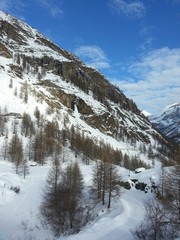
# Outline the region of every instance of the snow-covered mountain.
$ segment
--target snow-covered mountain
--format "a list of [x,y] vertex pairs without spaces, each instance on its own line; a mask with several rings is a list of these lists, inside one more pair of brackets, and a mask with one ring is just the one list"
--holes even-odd
[[[157,144],[166,144],[165,140],[153,129],[151,124],[145,116],[140,111],[134,102],[126,97],[118,88],[113,85],[100,73],[96,70],[86,65],[75,56],[59,47],[50,41],[37,31],[25,23],[1,11],[0,16],[0,79],[1,83],[0,96],[0,102],[1,108],[6,107],[9,112],[14,112],[21,116],[25,111],[33,115],[34,109],[37,106],[42,114],[48,119],[57,118],[59,113],[63,119],[69,118],[69,127],[73,125],[86,134],[97,140],[104,139],[109,143],[115,147],[120,147],[124,152],[135,151],[133,146],[139,147],[140,143],[153,146]],[[27,88],[28,101],[24,102],[18,96],[22,87]],[[48,108],[52,109],[53,114],[50,116],[46,113]],[[75,109],[78,111],[78,121],[77,116]],[[137,155],[139,150],[136,150]]]
[[[145,193],[136,189],[133,180],[146,183],[150,190],[153,178],[154,183],[158,184],[161,165],[161,159],[166,160],[170,150],[170,145],[153,127],[149,120],[137,107],[135,103],[124,95],[121,90],[113,85],[98,71],[86,65],[74,55],[62,49],[50,41],[37,31],[25,23],[1,11],[0,12],[0,148],[0,239],[4,240],[11,239],[17,240],[22,239],[61,239],[75,240],[107,239],[118,240],[120,235],[123,240],[133,240],[131,232],[142,219],[145,212],[143,205],[144,201],[155,197],[151,191]],[[78,161],[82,172],[84,183],[84,197],[91,201],[89,194],[92,183],[93,170],[98,162],[102,160],[115,164],[117,168],[117,173],[121,176],[124,183],[132,186],[130,191],[125,189],[123,194],[119,199],[116,195],[112,200],[113,206],[110,210],[104,205],[97,205],[94,210],[96,217],[90,222],[78,233],[74,235],[55,237],[49,226],[43,226],[40,216],[40,206],[43,200],[43,189],[45,189],[47,176],[54,157],[58,159],[64,169],[73,161]],[[12,156],[17,157],[17,148],[21,150],[21,160],[28,160],[30,174],[24,179],[22,175],[17,175],[12,167],[16,163]],[[141,172],[135,173],[135,167],[144,167],[143,164],[147,164],[149,168]],[[14,152],[12,146],[16,147]],[[13,138],[16,142],[12,143]],[[17,193],[17,189],[21,190]]]
[[151,115],[152,114],[148,112],[144,110],[143,109],[142,114],[144,114],[145,117],[150,117]]
[[179,144],[180,144],[180,103],[176,103],[166,107],[161,115],[157,117],[150,117],[150,119],[153,124],[157,130],[158,130],[164,135],[175,142]]
[[[61,48],[53,43],[32,27],[21,21],[1,11],[0,12],[0,80],[1,84],[0,97],[0,104],[1,110],[6,109],[0,114],[4,116],[14,116],[15,120],[19,123],[20,119],[24,120],[24,114],[29,114],[30,118],[35,121],[37,117],[35,113],[38,110],[41,116],[41,120],[46,123],[56,121],[57,125],[60,130],[65,129],[69,138],[72,138],[72,132],[77,132],[81,135],[81,139],[90,139],[89,148],[93,149],[97,146],[100,147],[102,142],[106,146],[110,145],[115,150],[121,151],[122,156],[126,154],[131,157],[136,156],[142,162],[151,163],[153,157],[160,159],[162,154],[166,157],[169,151],[169,143],[154,129],[146,116],[139,110],[134,102],[126,97],[121,90],[109,82],[106,77],[95,69],[86,65],[74,55]],[[76,147],[77,152],[87,152],[83,154],[92,159],[94,150],[89,151],[88,147],[82,148],[84,143]],[[123,164],[123,157],[119,157],[116,162]],[[2,140],[4,137],[4,133],[2,129]],[[28,141],[27,137],[23,136],[26,142]],[[161,151],[162,148],[167,150]]]

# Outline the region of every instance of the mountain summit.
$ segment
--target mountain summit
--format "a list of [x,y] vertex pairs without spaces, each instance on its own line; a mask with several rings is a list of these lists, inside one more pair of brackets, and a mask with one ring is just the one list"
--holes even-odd
[[155,128],[159,130],[161,133],[177,143],[180,144],[180,103],[176,103],[169,106],[167,106],[159,117],[153,117],[151,118],[151,122],[154,124]]
[[0,106],[7,108],[8,114],[13,113],[21,119],[25,111],[33,117],[36,106],[44,117],[46,121],[52,121],[52,119],[56,119],[59,125],[60,129],[69,129],[73,126],[84,135],[89,137],[97,144],[102,140],[111,145],[116,149],[121,149],[123,153],[138,154],[143,154],[139,150],[141,145],[145,144],[147,148],[154,145],[154,154],[162,145],[167,143],[163,138],[152,126],[148,119],[143,115],[134,102],[126,97],[121,90],[109,82],[106,77],[96,70],[86,65],[74,55],[56,45],[30,26],[23,22],[1,11],[0,12],[0,79],[1,83],[0,96]]

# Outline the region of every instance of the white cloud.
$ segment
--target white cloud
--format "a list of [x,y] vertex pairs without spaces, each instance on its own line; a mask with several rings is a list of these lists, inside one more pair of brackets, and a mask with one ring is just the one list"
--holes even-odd
[[141,37],[143,37],[143,41],[141,45],[139,46],[140,50],[145,51],[151,50],[152,48],[153,43],[154,39],[153,35],[152,34],[152,30],[156,27],[152,25],[147,26],[149,25],[144,25],[144,23],[140,23],[142,24],[140,32]]
[[110,0],[110,5],[114,11],[120,15],[125,15],[126,17],[135,18],[142,18],[145,14],[146,10],[144,5],[142,1],[136,0],[137,1],[119,0]]
[[76,49],[75,49],[74,53],[89,65],[92,67],[99,69],[106,69],[110,67],[108,60],[105,54],[101,48],[97,46],[85,45],[83,45]]
[[162,48],[151,51],[145,55],[143,55],[139,61],[134,63],[129,66],[128,71],[134,77],[135,81],[123,80],[118,83],[120,87],[128,97],[132,98],[137,104],[140,108],[148,111],[152,113],[159,114],[164,107],[171,104],[176,102],[180,102],[180,49],[178,48],[176,49]]
[[0,8],[1,10],[9,13],[14,14],[18,11],[20,11],[24,8],[24,4],[23,0],[16,0],[15,2],[12,0],[0,0]]
[[58,2],[58,6],[56,3],[56,5],[52,4],[53,3],[48,0],[36,0],[37,3],[41,5],[40,6],[44,8],[52,17],[62,16],[63,14],[62,8],[58,7],[61,3],[61,1]]
[[[24,0],[0,0],[0,9],[4,11],[17,16],[19,12],[20,12],[25,8],[25,4]],[[58,1],[58,4],[54,4],[48,0],[35,0],[36,3],[39,4],[40,7],[44,9],[53,17],[62,16],[63,14],[62,8],[58,7],[61,5],[61,0]],[[33,3],[34,5],[34,0],[30,0],[28,3],[28,4],[30,7]],[[24,20],[24,17],[20,17],[21,19],[23,18]],[[26,6],[27,8],[27,3]]]

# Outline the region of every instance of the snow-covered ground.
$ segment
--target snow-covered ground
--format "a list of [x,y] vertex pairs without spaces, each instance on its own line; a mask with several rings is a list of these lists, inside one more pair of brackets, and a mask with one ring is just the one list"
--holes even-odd
[[[13,169],[11,163],[4,161],[0,161],[0,240],[24,240],[28,239],[43,240],[55,239],[50,229],[42,227],[41,220],[39,214],[39,209],[42,199],[43,189],[45,185],[47,175],[50,168],[48,164],[44,166],[34,166],[30,167],[30,175],[27,176],[25,180],[21,177],[15,174]],[[96,219],[88,224],[82,231],[77,234],[63,237],[62,235],[59,239],[66,240],[90,240],[94,239],[99,240],[117,240],[121,239],[125,240],[129,240],[133,239],[131,232],[138,224],[142,220],[144,212],[144,201],[154,196],[149,191],[147,194],[134,188],[131,190],[125,190],[121,198],[113,200],[112,208],[109,210],[101,208]],[[84,178],[84,182],[86,186],[91,185],[92,168],[93,164],[87,165],[82,164],[80,165]],[[131,178],[135,178],[139,177],[141,181],[149,180],[152,175],[156,176],[158,173],[157,169],[150,169],[152,170],[147,170],[138,174],[131,173]],[[119,170],[124,179],[128,179],[129,172],[121,167]],[[11,186],[16,186],[20,187],[20,192],[16,194],[14,191],[10,190]]]
[[[6,176],[9,171],[8,178],[9,185],[18,186],[20,187],[20,192],[14,195],[13,199],[11,196],[14,191],[3,191],[9,188],[9,186],[0,187],[0,196],[4,195],[7,195],[2,198],[0,197],[0,240],[17,239],[22,239],[22,240],[31,235],[34,236],[34,234],[38,236],[38,228],[40,221],[38,218],[38,208],[41,202],[42,196],[42,192],[49,167],[30,167],[30,174],[25,180],[20,177],[14,173],[11,164],[4,162],[0,162],[0,173],[2,183],[3,181],[3,176]],[[41,233],[41,238],[36,239],[47,239]],[[5,197],[8,201],[5,203]]]
[[109,212],[107,211],[100,216],[93,222],[87,226],[81,232],[76,235],[72,235],[67,237],[62,237],[62,239],[75,240],[90,240],[94,239],[99,240],[117,240],[121,239],[125,240],[129,240],[134,239],[131,232],[135,227],[142,219],[144,213],[144,209],[143,202],[149,196],[142,192],[138,191],[134,189],[131,191],[125,191],[121,199],[117,200],[117,201]]
[[[49,106],[47,102],[36,96],[37,92],[46,99],[53,99],[54,97],[45,86],[40,85],[36,75],[32,66],[29,66],[33,71],[26,72],[26,68],[22,73],[22,77],[18,77],[12,69],[12,65],[18,68],[22,65],[22,59],[20,59],[21,63],[17,63],[16,54],[20,53],[40,59],[44,56],[63,62],[71,61],[74,57],[72,56],[68,59],[62,55],[63,49],[57,52],[47,46],[42,45],[40,39],[44,37],[26,24],[19,22],[19,26],[25,31],[17,33],[27,40],[26,44],[21,46],[17,43],[9,39],[8,40],[15,49],[9,47],[13,55],[12,59],[0,56],[0,80],[1,84],[0,93],[0,110],[5,114],[5,108],[10,115],[9,120],[5,125],[5,133],[9,132],[7,142],[11,139],[13,125],[21,121],[9,113],[14,113],[22,115],[27,112],[35,123],[34,111],[37,107],[45,120],[50,121],[55,118],[58,121],[60,129],[64,128],[64,121],[66,114],[70,120],[66,124],[69,129],[73,126],[98,143],[103,140],[106,144],[110,144],[115,149],[120,149],[123,154],[127,153],[130,157],[136,155],[146,163],[151,164],[151,160],[149,160],[147,154],[140,153],[139,148],[142,142],[138,141],[134,147],[129,141],[120,141],[87,124],[83,119],[76,106],[74,112],[69,111],[66,107],[61,104],[57,112],[47,114],[47,110]],[[47,175],[50,168],[49,164],[42,166],[30,166],[30,174],[24,179],[20,176],[16,175],[11,163],[7,161],[2,161],[5,138],[4,132],[0,137],[0,236],[0,240],[51,240],[55,239],[52,232],[47,227],[43,228],[39,213],[39,208],[41,204],[43,196],[43,189],[45,186]],[[95,220],[89,223],[78,234],[59,238],[62,240],[133,240],[131,232],[140,222],[143,218],[144,212],[144,201],[154,196],[150,192],[146,193],[140,191],[133,188],[132,190],[125,190],[121,198],[112,200],[114,201],[110,210],[101,207]],[[56,75],[49,71],[43,78],[56,84],[64,93],[77,96],[85,102],[93,111],[96,115],[100,115],[107,111],[105,106],[93,98],[93,93],[86,94],[69,81],[64,81],[61,77]],[[135,131],[144,134],[150,141],[153,147],[156,142],[152,135],[157,134],[151,127],[149,123],[144,121],[144,118],[126,110],[121,108],[116,104],[108,100],[108,102],[113,110],[115,117],[120,111],[123,121],[123,127],[127,127],[127,131]],[[157,180],[160,162],[155,161],[155,168],[147,170],[137,174],[130,172],[123,168],[119,168],[120,175],[126,181],[130,178],[135,179],[138,177],[139,181],[150,183],[150,178]],[[92,181],[92,172],[93,162],[88,166],[81,163],[80,165],[84,179],[84,183],[86,187],[86,192]],[[21,88],[25,82],[28,86],[28,100],[26,103],[20,96]],[[0,17],[9,22],[16,21],[0,11]],[[24,149],[28,139],[21,135]],[[72,154],[69,150],[67,159],[73,159]],[[6,46],[7,40],[5,35],[2,41]],[[21,130],[20,123],[17,130],[20,135]],[[40,67],[35,72],[40,73],[42,69]],[[147,130],[142,130],[141,125]],[[14,192],[19,188],[19,193]],[[11,80],[13,86],[10,87]],[[27,35],[23,32],[27,31]],[[120,120],[119,125],[122,124]]]
[[[42,199],[43,189],[45,185],[47,175],[50,168],[50,165],[40,166],[30,166],[30,174],[25,180],[21,177],[16,175],[11,163],[4,161],[0,161],[0,240],[50,240],[54,239],[52,232],[47,227],[43,229],[39,213],[39,209]],[[105,209],[101,208],[96,219],[88,224],[82,231],[75,235],[58,238],[61,240],[108,240],[114,240],[118,239],[129,240],[133,239],[132,235],[130,231],[142,220],[144,212],[143,202],[152,195],[150,193],[146,193],[133,189],[131,191],[125,190],[121,198],[116,200],[109,211]],[[13,79],[13,89],[10,89],[8,85],[12,76],[0,71],[1,84],[0,105],[2,110],[6,106],[9,113],[14,112],[21,114],[28,112],[34,119],[34,111],[36,106],[40,109],[41,114],[45,115],[47,106],[46,102],[40,103],[30,93],[27,104],[14,95],[14,88],[20,89],[21,81],[15,77]],[[120,142],[107,135],[105,135],[97,129],[90,127],[86,122],[81,119],[80,114],[75,107],[75,111],[69,116],[71,124],[85,130],[96,140],[103,140],[111,145],[116,149],[120,148],[123,153],[127,153],[131,156],[140,152],[128,143]],[[90,186],[92,178],[92,164],[89,166],[81,164],[81,167],[84,178],[84,182],[86,186]],[[149,182],[150,177],[157,174],[157,165],[155,169],[147,170],[138,174],[140,181]],[[124,180],[128,180],[129,171],[120,167],[119,171]],[[103,111],[103,106],[96,104],[92,101],[97,112]],[[11,120],[6,124],[11,134],[13,119],[9,119]],[[2,64],[5,61],[3,66],[7,67],[11,60],[6,60],[0,57]],[[3,149],[3,144],[4,136],[0,136],[0,148]],[[16,193],[10,188],[20,187],[20,192]],[[87,100],[82,92],[82,99],[91,102],[90,95]],[[67,112],[64,106],[61,110],[61,116]],[[143,155],[144,162],[150,163],[147,156]],[[69,89],[65,82],[62,82],[64,89]],[[136,178],[137,176],[131,172],[131,178]],[[26,140],[23,136],[24,147]],[[35,82],[32,76],[31,81]],[[23,80],[29,81],[28,78]],[[71,155],[68,159],[72,159]],[[76,91],[75,86],[73,91]]]

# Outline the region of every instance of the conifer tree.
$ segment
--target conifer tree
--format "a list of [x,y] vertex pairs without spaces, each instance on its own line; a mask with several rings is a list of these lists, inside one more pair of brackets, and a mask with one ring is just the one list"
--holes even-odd
[[9,88],[13,88],[13,81],[11,77],[9,84]]
[[110,208],[111,206],[111,201],[113,196],[120,196],[121,194],[121,188],[120,183],[121,179],[120,176],[117,171],[117,166],[111,163],[110,159],[104,158],[104,160],[102,161],[97,162],[94,168],[93,173],[93,181],[92,190],[91,188],[94,197],[95,195],[95,199],[102,202],[102,206],[106,204],[106,198],[108,203],[108,206],[106,207]]
[[35,137],[33,146],[34,156],[34,161],[38,162],[39,164],[44,165],[46,152],[45,143],[44,133],[42,127],[38,133],[37,133]]
[[180,165],[177,165],[173,167],[167,175],[166,173],[167,178],[164,184],[164,192],[166,196],[166,201],[167,207],[171,210],[173,217],[172,222],[177,222],[180,231]]
[[59,190],[58,185],[61,178],[61,168],[60,163],[58,159],[54,159],[52,163],[52,166],[50,170],[47,178],[46,185],[44,191],[44,196],[43,201],[41,205],[41,213],[43,217],[45,223],[50,225],[55,232],[57,232],[61,231],[61,225],[62,225],[64,221],[63,221],[61,212],[59,210]]
[[7,157],[8,149],[8,141],[7,137],[5,137],[3,146],[2,147],[2,151],[1,149],[3,156],[4,161]]
[[20,174],[23,175],[24,180],[29,173],[29,167],[27,159],[23,159],[20,166]]
[[34,113],[35,118],[36,116],[37,122],[38,128],[40,124],[40,119],[41,115],[39,110],[37,106],[36,107]]
[[64,216],[66,220],[66,225],[69,221],[67,228],[70,229],[76,228],[81,221],[82,220],[78,218],[78,216],[82,210],[81,205],[81,201],[83,185],[83,179],[79,166],[76,161],[76,163],[72,163],[68,166],[67,167],[64,172],[62,181],[60,185],[60,189],[61,203],[62,203],[61,207],[61,211],[65,212],[64,213]]
[[83,225],[87,222],[87,213],[86,209],[87,209],[83,203],[82,196],[83,184],[83,180],[82,175],[78,163],[72,163],[69,165],[62,171],[60,169],[59,163],[55,160],[48,176],[47,183],[46,187],[44,191],[44,199],[41,208],[41,212],[43,217],[46,224],[50,224],[53,230],[56,234],[67,233],[71,233],[78,232]]
[[9,151],[8,151],[12,162],[15,164],[15,169],[17,174],[18,174],[19,168],[23,159],[23,147],[22,142],[19,138],[17,134],[14,134],[12,137],[12,138],[9,144]]

